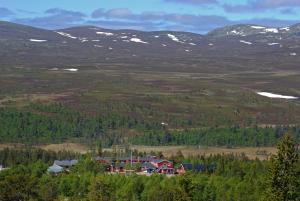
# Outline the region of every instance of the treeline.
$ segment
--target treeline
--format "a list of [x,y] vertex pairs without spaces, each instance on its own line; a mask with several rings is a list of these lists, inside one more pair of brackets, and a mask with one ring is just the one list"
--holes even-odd
[[[271,146],[275,145],[280,137],[286,132],[290,133],[298,142],[300,139],[300,126],[282,126],[261,128],[255,125],[247,127],[232,126],[216,127],[196,129],[192,128],[193,122],[187,121],[172,120],[178,125],[183,127],[179,129],[162,123],[161,119],[153,119],[146,122],[143,113],[151,116],[151,109],[147,108],[138,112],[137,108],[133,106],[123,105],[116,105],[107,106],[106,110],[102,108],[101,111],[93,115],[82,113],[59,104],[45,104],[33,103],[28,106],[21,108],[10,107],[0,108],[0,143],[11,142],[15,142],[28,144],[47,143],[57,143],[72,139],[84,143],[91,145],[96,139],[101,141],[103,146],[108,147],[126,142],[134,144],[151,145],[203,145],[226,146]],[[125,111],[133,111],[141,115],[134,115]]]
[[143,133],[137,135],[130,138],[130,140],[133,144],[144,145],[157,145],[155,146],[163,145],[197,145],[220,146],[272,146],[276,145],[279,139],[286,133],[291,134],[298,143],[300,140],[300,126],[284,126],[268,127],[262,128],[255,126],[256,127],[243,128],[236,126],[229,128],[213,128],[193,129],[173,130],[151,131],[147,131]]
[[163,128],[159,123],[148,123],[116,113],[105,113],[95,116],[84,114],[58,104],[47,105],[35,103],[23,108],[0,108],[0,142],[19,142],[28,144],[56,142],[61,142],[71,138],[81,138],[84,142],[97,138],[101,138],[104,145],[110,146],[114,143],[120,143],[120,132],[109,133],[110,129],[113,131],[122,128],[145,130],[154,130]]
[[53,163],[54,160],[64,160],[64,159],[68,160],[75,159],[80,157],[80,154],[72,153],[74,152],[64,151],[60,151],[56,152],[48,150],[38,149],[39,148],[34,148],[16,149],[6,148],[2,150],[0,150],[0,164],[4,166],[5,167],[9,167],[22,164],[23,165],[27,165],[33,163],[37,161],[40,161],[44,163],[49,164]]

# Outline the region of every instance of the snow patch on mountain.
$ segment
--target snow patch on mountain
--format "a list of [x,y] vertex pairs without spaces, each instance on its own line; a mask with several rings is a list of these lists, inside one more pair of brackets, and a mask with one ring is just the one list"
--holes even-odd
[[[245,35],[243,31],[242,31],[232,30],[230,33],[236,35],[246,36]],[[230,34],[228,33],[227,33],[228,36]]]
[[109,36],[113,36],[115,34],[108,32],[96,32],[96,34],[101,35]]
[[251,26],[251,28],[256,29],[265,29],[267,27],[259,26]]
[[167,34],[168,37],[172,40],[179,43],[185,43],[181,41],[176,37],[176,36],[171,34]]
[[269,46],[280,45],[279,43],[268,43]]
[[284,27],[279,29],[282,31],[290,31],[290,27]]
[[240,40],[240,42],[248,45],[252,45],[252,42],[249,42],[244,40]]
[[141,40],[142,39],[136,38],[131,38],[130,40],[131,42],[142,43],[147,44],[149,43]]
[[77,39],[77,37],[75,37],[70,34],[63,32],[55,32],[58,33],[60,35],[73,39]]
[[268,32],[275,33],[279,33],[279,30],[276,28],[266,28],[265,31]]
[[47,40],[33,39],[28,39],[32,42],[41,42],[39,43],[43,42],[47,42]]
[[79,70],[74,68],[70,68],[68,69],[64,69],[65,71],[76,72]]
[[284,99],[298,99],[298,97],[293,96],[289,96],[277,94],[266,92],[257,92],[258,95],[259,93],[259,95],[271,98]]

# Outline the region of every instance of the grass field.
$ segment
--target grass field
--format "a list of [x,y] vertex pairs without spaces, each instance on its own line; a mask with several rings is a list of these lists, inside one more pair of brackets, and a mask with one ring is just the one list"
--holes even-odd
[[263,160],[268,159],[269,156],[276,153],[276,148],[274,147],[238,147],[234,148],[216,147],[209,147],[203,146],[199,147],[189,146],[153,146],[155,147],[149,146],[133,146],[132,148],[137,150],[141,152],[145,152],[149,153],[152,151],[157,152],[161,152],[166,156],[170,157],[168,156],[176,155],[177,151],[181,151],[184,156],[186,156],[207,155],[205,156],[220,154],[240,154],[244,153],[245,155],[251,159],[253,159],[257,158]]
[[[244,153],[248,157],[251,159],[257,158],[261,160],[265,160],[269,158],[270,155],[276,153],[276,147],[238,147],[234,148],[216,147],[211,147],[203,146],[199,147],[193,146],[135,146],[137,145],[131,147],[132,150],[136,149],[140,152],[145,152],[149,154],[152,152],[162,152],[164,156],[169,157],[173,155],[176,155],[178,151],[181,151],[184,156],[208,155],[225,154],[240,154]],[[58,151],[70,151],[80,153],[87,153],[89,150],[89,148],[81,144],[75,143],[63,143],[61,144],[56,144],[42,145],[37,147],[47,150]],[[0,150],[6,148],[21,148],[25,146],[19,144],[0,144]],[[113,151],[107,148],[103,151]]]
[[[256,91],[265,91],[287,95],[300,96],[300,74],[296,72],[283,71],[270,73],[266,72],[257,73],[253,72],[219,73],[214,74],[208,73],[167,72],[151,71],[128,71],[115,67],[111,69],[81,70],[77,73],[57,71],[50,71],[46,69],[32,70],[22,69],[3,71],[0,76],[0,106],[23,106],[32,101],[39,102],[59,102],[90,114],[101,113],[105,105],[118,105],[122,104],[128,107],[136,107],[138,111],[146,108],[152,111],[151,114],[144,114],[138,118],[163,120],[163,122],[170,121],[174,118],[196,122],[196,126],[208,126],[240,124],[246,125],[250,122],[255,122],[259,124],[295,124],[300,123],[300,101],[279,100],[271,99],[257,95]],[[115,109],[120,113],[128,113],[128,111]],[[177,127],[173,122],[167,122],[170,126]],[[137,113],[131,115],[137,117]]]

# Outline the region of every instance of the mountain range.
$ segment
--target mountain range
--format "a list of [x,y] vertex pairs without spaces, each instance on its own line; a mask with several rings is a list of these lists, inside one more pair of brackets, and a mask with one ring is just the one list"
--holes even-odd
[[185,32],[163,31],[147,32],[132,30],[113,30],[90,26],[75,27],[58,30],[47,30],[1,21],[0,26],[0,68],[45,68],[49,69],[58,68],[75,67],[79,69],[109,67],[120,66],[125,69],[136,68],[165,71],[213,72],[242,71],[252,71],[299,70],[300,40],[300,23],[287,27],[277,28],[248,24],[234,25],[216,29],[204,35]]

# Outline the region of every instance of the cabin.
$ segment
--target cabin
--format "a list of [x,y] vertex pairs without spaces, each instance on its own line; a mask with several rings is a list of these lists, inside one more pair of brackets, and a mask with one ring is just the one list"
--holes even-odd
[[173,162],[163,159],[155,159],[151,161],[151,164],[156,168],[156,172],[158,173],[169,174],[173,174],[174,171]]
[[67,169],[70,168],[78,163],[78,160],[55,160],[54,163],[54,165],[56,165]]
[[78,163],[78,160],[55,160],[52,166],[50,166],[47,170],[48,174],[49,173],[57,174],[62,172],[66,170],[68,171],[69,169],[70,168]]
[[58,165],[54,164],[48,168],[47,171],[49,173],[57,174],[63,172],[64,170],[64,168]]

